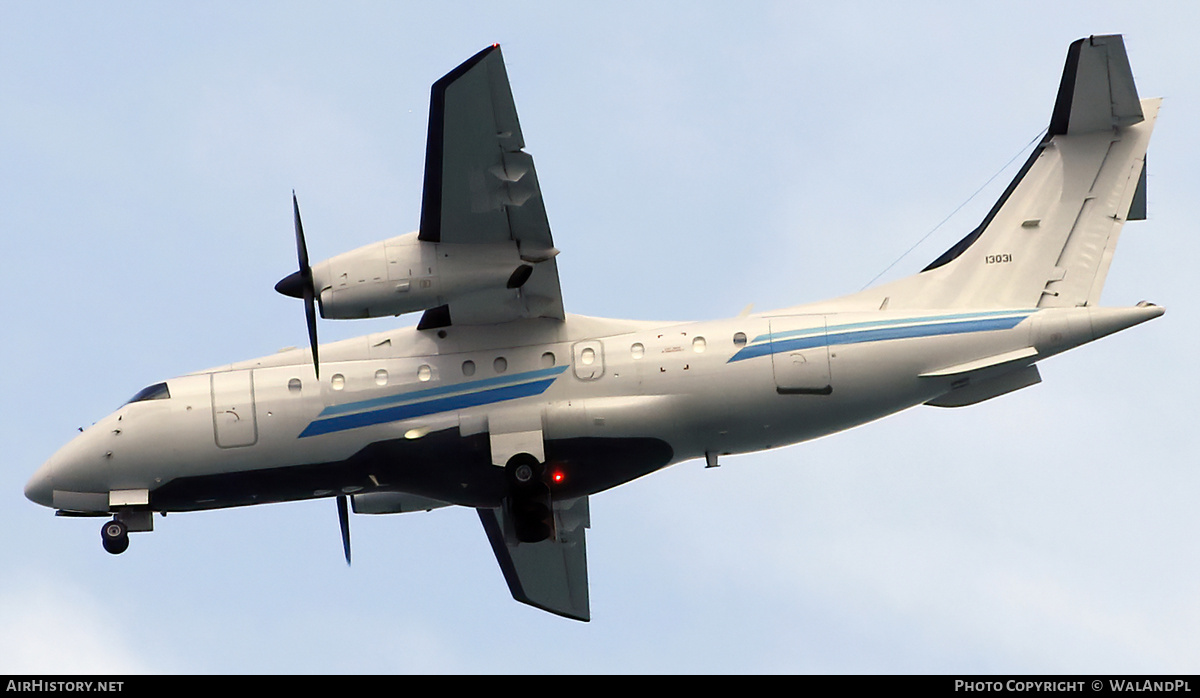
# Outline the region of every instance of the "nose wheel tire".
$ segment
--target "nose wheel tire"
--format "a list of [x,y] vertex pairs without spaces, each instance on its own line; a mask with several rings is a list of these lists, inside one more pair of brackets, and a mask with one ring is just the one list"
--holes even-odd
[[128,531],[126,524],[116,519],[114,519],[105,523],[101,529],[102,545],[107,552],[114,555],[122,553],[127,549],[129,544]]

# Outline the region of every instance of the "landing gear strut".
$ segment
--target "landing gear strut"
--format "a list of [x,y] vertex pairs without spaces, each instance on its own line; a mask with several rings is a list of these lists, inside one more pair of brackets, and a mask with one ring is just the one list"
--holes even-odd
[[129,546],[128,534],[132,532],[146,532],[153,531],[153,512],[147,508],[121,508],[115,512],[112,519],[104,524],[101,530],[101,535],[103,547],[108,553],[116,555],[124,552]]
[[102,543],[104,548],[108,553],[116,555],[122,553],[127,549],[129,544],[128,533],[128,528],[125,523],[116,518],[105,523],[101,530]]
[[533,543],[545,540],[553,535],[553,513],[549,488],[544,479],[544,465],[529,453],[514,455],[505,466],[508,477],[508,508],[518,540],[525,543]]

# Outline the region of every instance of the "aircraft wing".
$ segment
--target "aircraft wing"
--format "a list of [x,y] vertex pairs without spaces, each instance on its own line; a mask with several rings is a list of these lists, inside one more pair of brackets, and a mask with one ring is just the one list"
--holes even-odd
[[487,535],[512,595],[516,600],[565,617],[585,621],[590,620],[585,537],[585,529],[591,524],[587,496],[578,499],[554,503],[556,537],[537,543],[518,543],[511,534],[502,509],[477,509]]
[[452,324],[488,324],[532,317],[564,318],[554,247],[532,157],[523,151],[524,143],[500,48],[495,45],[483,50],[434,83],[432,88],[419,240],[427,242],[470,245],[515,242],[525,267],[516,272],[506,288],[483,291],[427,311],[419,326],[424,329]]

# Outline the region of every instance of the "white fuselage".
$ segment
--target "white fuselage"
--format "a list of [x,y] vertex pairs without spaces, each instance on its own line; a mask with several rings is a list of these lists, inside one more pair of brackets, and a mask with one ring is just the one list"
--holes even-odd
[[935,399],[960,386],[973,363],[999,356],[1026,356],[1026,364],[1162,313],[1158,307],[1117,310],[1078,309],[955,311],[806,312],[803,308],[718,321],[667,325],[569,316],[566,321],[528,320],[501,327],[404,328],[322,346],[319,381],[305,350],[294,350],[167,380],[168,398],[130,402],[83,432],[51,458],[30,481],[26,492],[33,501],[72,512],[104,512],[116,508],[129,493],[145,493],[152,511],[192,510],[377,491],[406,492],[454,504],[493,507],[502,494],[492,482],[488,435],[514,419],[535,424],[546,444],[546,461],[566,463],[565,488],[574,496],[606,489],[672,463],[695,458],[770,449],[836,432]]

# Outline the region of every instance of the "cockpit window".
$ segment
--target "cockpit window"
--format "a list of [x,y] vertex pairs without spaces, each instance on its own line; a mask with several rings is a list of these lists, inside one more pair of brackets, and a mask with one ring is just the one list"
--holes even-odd
[[133,396],[126,404],[142,401],[164,399],[169,399],[170,396],[167,384],[163,382],[146,387]]

